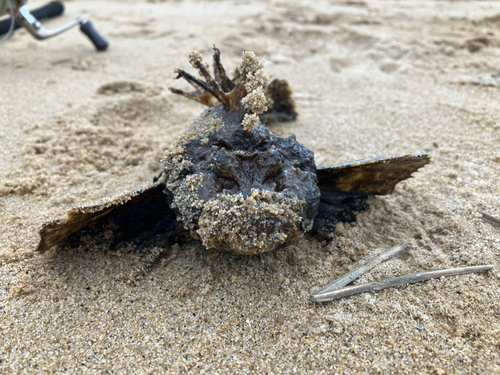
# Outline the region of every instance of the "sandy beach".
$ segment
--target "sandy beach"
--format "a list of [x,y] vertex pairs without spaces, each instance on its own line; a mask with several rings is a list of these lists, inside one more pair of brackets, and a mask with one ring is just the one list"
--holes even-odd
[[[365,261],[401,242],[408,246],[402,254],[378,266],[353,284],[358,284],[425,270],[500,263],[500,225],[481,218],[481,211],[500,219],[500,2],[480,1],[252,1],[246,0],[194,1],[145,0],[109,1],[65,1],[65,15],[44,23],[48,29],[64,24],[83,12],[110,41],[110,50],[98,53],[78,28],[41,43],[20,29],[0,49],[0,374],[103,373],[212,373],[439,374],[500,374],[500,267],[484,273],[446,278],[359,295],[327,303],[311,303],[309,295]],[[370,209],[360,214],[355,223],[338,225],[330,243],[309,235],[283,249],[250,258],[205,249],[198,240],[172,246],[143,278],[132,277],[141,263],[134,254],[106,252],[95,248],[57,246],[43,254],[35,252],[42,223],[63,217],[70,207],[91,204],[146,185],[162,170],[161,155],[206,108],[169,92],[167,87],[189,88],[185,82],[174,81],[176,66],[194,73],[188,62],[188,52],[198,50],[210,64],[213,44],[221,50],[223,62],[230,72],[240,64],[242,50],[253,51],[263,60],[266,73],[287,80],[292,87],[299,116],[296,122],[270,124],[271,131],[280,136],[296,135],[297,140],[313,151],[318,167],[372,157],[427,153],[434,162],[397,186],[394,194],[370,199]],[[32,10],[45,2],[33,0],[27,3]]]

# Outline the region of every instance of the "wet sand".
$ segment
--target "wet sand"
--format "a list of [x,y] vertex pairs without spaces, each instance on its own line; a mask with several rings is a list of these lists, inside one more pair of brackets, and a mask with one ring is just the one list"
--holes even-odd
[[[127,1],[67,1],[65,16],[45,23],[52,28],[77,16],[82,9],[111,42],[109,52],[97,53],[78,29],[40,43],[21,29],[0,48],[0,211],[0,373],[183,373],[304,373],[418,373],[451,374],[500,372],[500,268],[487,273],[446,278],[315,305],[308,296],[360,263],[401,242],[409,249],[359,279],[358,284],[429,269],[500,263],[500,226],[481,218],[480,211],[500,218],[500,72],[500,2],[451,2],[293,1]],[[208,60],[215,42],[229,71],[238,65],[242,50],[252,50],[265,61],[266,72],[289,80],[300,115],[297,121],[269,126],[279,136],[293,135],[314,152],[319,166],[373,157],[429,153],[434,162],[397,187],[393,195],[372,199],[370,209],[359,215],[356,223],[338,225],[331,244],[307,236],[295,245],[256,257],[235,256],[206,250],[196,240],[171,248],[141,280],[132,277],[140,262],[134,255],[58,247],[42,255],[34,252],[41,224],[64,216],[67,209],[133,190],[152,181],[161,169],[162,152],[179,137],[205,108],[168,92],[169,85],[187,89],[187,85],[173,80],[175,66],[191,71],[187,59],[188,51],[197,50]],[[44,4],[40,1],[29,1],[32,9]]]

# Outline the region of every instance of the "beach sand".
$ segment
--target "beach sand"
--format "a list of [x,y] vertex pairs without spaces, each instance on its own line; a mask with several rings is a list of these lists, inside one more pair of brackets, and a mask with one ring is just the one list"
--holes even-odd
[[[356,284],[423,270],[500,263],[500,225],[482,219],[480,211],[500,218],[500,2],[396,1],[128,1],[67,1],[65,16],[45,22],[51,29],[77,16],[83,10],[110,42],[109,51],[99,54],[77,29],[43,42],[36,41],[24,30],[19,30],[0,49],[0,373],[344,373],[430,373],[435,374],[500,373],[500,268],[485,273],[439,279],[320,304],[309,301],[309,295],[362,262],[401,242],[409,249],[363,276]],[[187,90],[186,83],[173,80],[175,66],[192,71],[186,55],[197,49],[209,63],[213,44],[221,50],[223,62],[230,71],[239,64],[242,50],[252,50],[265,61],[266,73],[289,80],[300,115],[296,122],[270,125],[272,131],[281,136],[296,134],[298,140],[313,151],[319,166],[373,157],[429,153],[434,162],[397,186],[394,194],[371,199],[370,209],[360,214],[356,223],[339,225],[330,244],[308,236],[291,246],[259,256],[245,257],[205,250],[197,240],[172,247],[142,279],[132,278],[140,262],[133,254],[117,254],[93,249],[56,247],[44,254],[34,252],[43,222],[64,217],[67,209],[133,190],[151,182],[161,169],[162,154],[206,108],[168,92],[169,85]],[[32,10],[45,2],[32,0],[28,4]]]

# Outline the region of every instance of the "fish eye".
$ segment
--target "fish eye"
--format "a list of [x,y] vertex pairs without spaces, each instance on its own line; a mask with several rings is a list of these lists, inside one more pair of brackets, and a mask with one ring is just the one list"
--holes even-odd
[[235,189],[236,187],[238,190],[239,186],[235,180],[228,178],[219,177],[218,180],[221,185],[222,189],[231,191]]

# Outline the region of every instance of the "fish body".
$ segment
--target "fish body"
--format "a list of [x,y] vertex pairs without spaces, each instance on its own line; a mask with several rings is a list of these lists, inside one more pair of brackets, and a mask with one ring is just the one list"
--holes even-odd
[[172,92],[197,101],[210,107],[193,123],[185,134],[165,151],[163,162],[164,170],[152,185],[99,205],[75,208],[68,212],[68,218],[47,223],[42,228],[38,251],[45,251],[66,239],[73,245],[88,241],[110,248],[128,247],[139,252],[146,252],[152,248],[164,248],[187,235],[202,242],[206,248],[242,255],[253,255],[275,250],[313,231],[327,237],[339,221],[354,221],[356,213],[366,208],[368,196],[392,193],[396,184],[431,161],[427,155],[370,159],[317,168],[314,159],[314,153],[296,140],[295,136],[278,137],[261,122],[269,119],[281,121],[292,120],[297,116],[291,96],[291,91],[286,81],[269,81],[263,72],[262,65],[253,53],[244,52],[237,79],[229,79],[220,60],[220,52],[214,48],[215,77],[211,77],[197,52],[190,53],[190,62],[206,80],[200,80],[180,69],[176,69],[177,77],[186,79],[197,91],[190,93],[171,88]]

